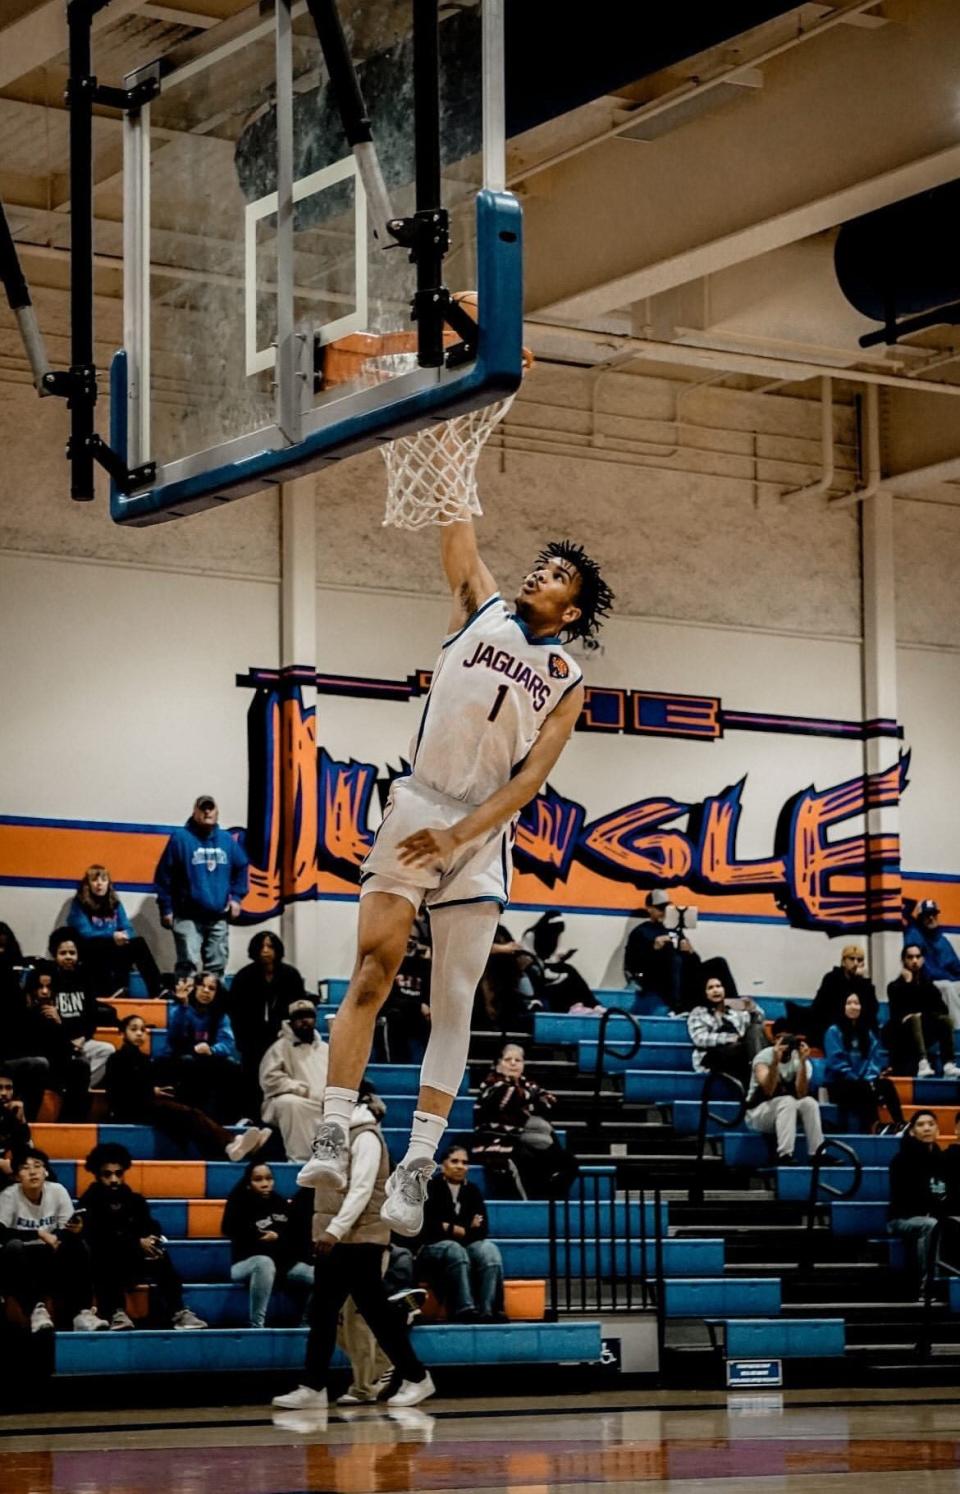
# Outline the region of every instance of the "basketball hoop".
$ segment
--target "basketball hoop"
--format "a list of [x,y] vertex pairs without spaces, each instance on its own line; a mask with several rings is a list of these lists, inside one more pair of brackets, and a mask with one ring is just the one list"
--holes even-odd
[[[447,525],[482,515],[477,488],[477,466],[483,445],[511,407],[515,393],[493,403],[448,420],[436,422],[379,446],[387,471],[387,495],[383,525],[413,530],[432,525]],[[395,333],[382,335],[356,334],[331,345],[326,351],[324,383],[331,384],[350,379],[371,387],[418,368],[415,333]],[[532,365],[532,354],[524,349],[524,370]],[[458,340],[455,332],[444,333],[448,345]]]

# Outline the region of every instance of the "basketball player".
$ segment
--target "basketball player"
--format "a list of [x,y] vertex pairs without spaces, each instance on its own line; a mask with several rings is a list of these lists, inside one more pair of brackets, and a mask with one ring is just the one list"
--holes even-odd
[[511,607],[499,596],[494,580],[479,555],[472,520],[441,528],[441,555],[453,598],[449,636],[445,639],[411,753],[411,773],[394,781],[375,842],[362,867],[357,957],[348,992],[333,1024],[322,1122],[297,1183],[308,1186],[333,1179],[343,1189],[348,1183],[350,1120],[371,1046],[376,1017],[391,988],[421,902],[427,903],[432,931],[431,1033],[421,1069],[421,1082],[408,1151],[387,1182],[382,1216],[396,1233],[413,1237],[421,1230],[423,1202],[437,1150],[466,1066],[474,993],[486,964],[501,911],[509,899],[513,829],[518,813],[540,790],[574,728],[583,704],[582,671],[562,646],[561,638],[593,637],[614,600],[595,563],[573,542],[552,543],[539,555]]

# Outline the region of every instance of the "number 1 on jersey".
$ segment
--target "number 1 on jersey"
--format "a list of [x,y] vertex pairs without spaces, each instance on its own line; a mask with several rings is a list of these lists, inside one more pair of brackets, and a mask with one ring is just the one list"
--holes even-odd
[[495,700],[491,710],[487,720],[491,722],[495,720],[501,708],[508,691],[508,686],[502,683],[498,688]]

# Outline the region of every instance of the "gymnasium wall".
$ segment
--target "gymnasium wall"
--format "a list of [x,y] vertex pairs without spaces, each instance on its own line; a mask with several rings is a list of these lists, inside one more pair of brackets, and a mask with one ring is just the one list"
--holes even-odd
[[[812,816],[819,848],[862,833],[859,517],[856,508],[828,514],[821,502],[780,498],[818,476],[818,407],[814,400],[610,372],[538,367],[481,465],[484,552],[505,589],[521,575],[541,539],[572,533],[603,559],[619,603],[598,654],[579,656],[594,694],[595,730],[578,732],[554,773],[544,819],[525,827],[510,928],[518,933],[544,905],[564,907],[580,965],[593,982],[619,982],[619,955],[643,874],[664,858],[705,916],[697,947],[728,955],[744,989],[807,992],[863,917],[863,873],[837,884],[796,855]],[[375,780],[398,768],[423,706],[421,696],[356,699],[335,691],[344,675],[401,683],[432,667],[447,614],[434,537],[382,530],[383,467],[376,453],[317,475],[318,637],[315,665],[328,682],[319,693],[263,682],[279,663],[279,504],[270,493],[182,523],[124,532],[111,525],[102,505],[71,506],[59,457],[63,411],[15,391],[0,406],[0,434],[9,456],[0,472],[0,682],[6,706],[0,767],[0,915],[37,951],[86,862],[102,856],[112,867],[141,929],[164,951],[147,886],[165,828],[185,818],[198,791],[217,794],[224,824],[249,827],[256,844],[268,812],[258,763],[282,696],[312,769],[312,705],[324,777],[310,789],[321,815],[317,860],[286,879],[285,895],[316,898],[325,951],[317,974],[346,974],[352,952],[354,859],[380,817]],[[945,908],[960,870],[952,789],[960,632],[954,582],[960,529],[951,510],[916,502],[897,506],[901,713],[911,765],[901,807],[904,871],[939,875]],[[835,410],[839,481],[854,486],[856,412],[850,402]],[[896,794],[897,740],[883,740],[884,792]],[[842,787],[842,817],[827,823],[827,791]],[[277,914],[277,896],[251,898],[252,915]],[[246,939],[234,936],[234,966]]]

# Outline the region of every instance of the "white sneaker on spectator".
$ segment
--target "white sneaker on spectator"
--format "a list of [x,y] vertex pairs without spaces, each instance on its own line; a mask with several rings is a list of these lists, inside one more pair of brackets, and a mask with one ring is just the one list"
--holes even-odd
[[327,1389],[317,1390],[300,1384],[294,1391],[274,1397],[271,1404],[279,1409],[300,1410],[317,1410],[326,1409],[328,1404]]
[[927,1058],[922,1058],[919,1062],[917,1073],[917,1078],[927,1078],[934,1077],[935,1072],[932,1065]]
[[322,1121],[318,1127],[313,1143],[310,1157],[300,1169],[296,1181],[298,1187],[315,1187],[321,1183],[333,1182],[338,1189],[345,1190],[348,1182],[350,1152],[346,1135],[342,1127],[335,1122]]
[[54,1330],[54,1324],[46,1305],[42,1302],[38,1302],[33,1308],[30,1319],[30,1330],[32,1334],[43,1331],[50,1331]]
[[228,1159],[237,1163],[261,1148],[271,1136],[271,1132],[252,1125],[232,1140],[225,1149]]
[[84,1332],[90,1331],[109,1330],[110,1324],[104,1319],[99,1317],[95,1310],[91,1308],[82,1310],[73,1318],[73,1330]]
[[960,1078],[960,1067],[953,1061],[944,1062],[943,1069],[943,1077],[950,1079],[956,1079]]
[[174,1314],[172,1320],[174,1329],[180,1331],[205,1329],[209,1324],[190,1309],[185,1307]]
[[118,1309],[113,1315],[110,1321],[109,1327],[111,1331],[127,1330],[131,1330],[135,1328],[135,1324],[129,1315],[123,1310]]
[[412,1407],[427,1399],[435,1394],[435,1385],[428,1371],[423,1380],[418,1382],[402,1381],[400,1387],[386,1402],[388,1408],[401,1407]]
[[399,1163],[386,1182],[386,1199],[380,1210],[380,1218],[389,1224],[393,1231],[405,1237],[416,1237],[423,1229],[424,1204],[429,1182],[436,1168],[433,1158],[419,1158],[408,1164]]
[[372,1403],[376,1401],[376,1394],[371,1392],[362,1394],[355,1391],[349,1390],[337,1398],[336,1405],[352,1406],[368,1404]]

